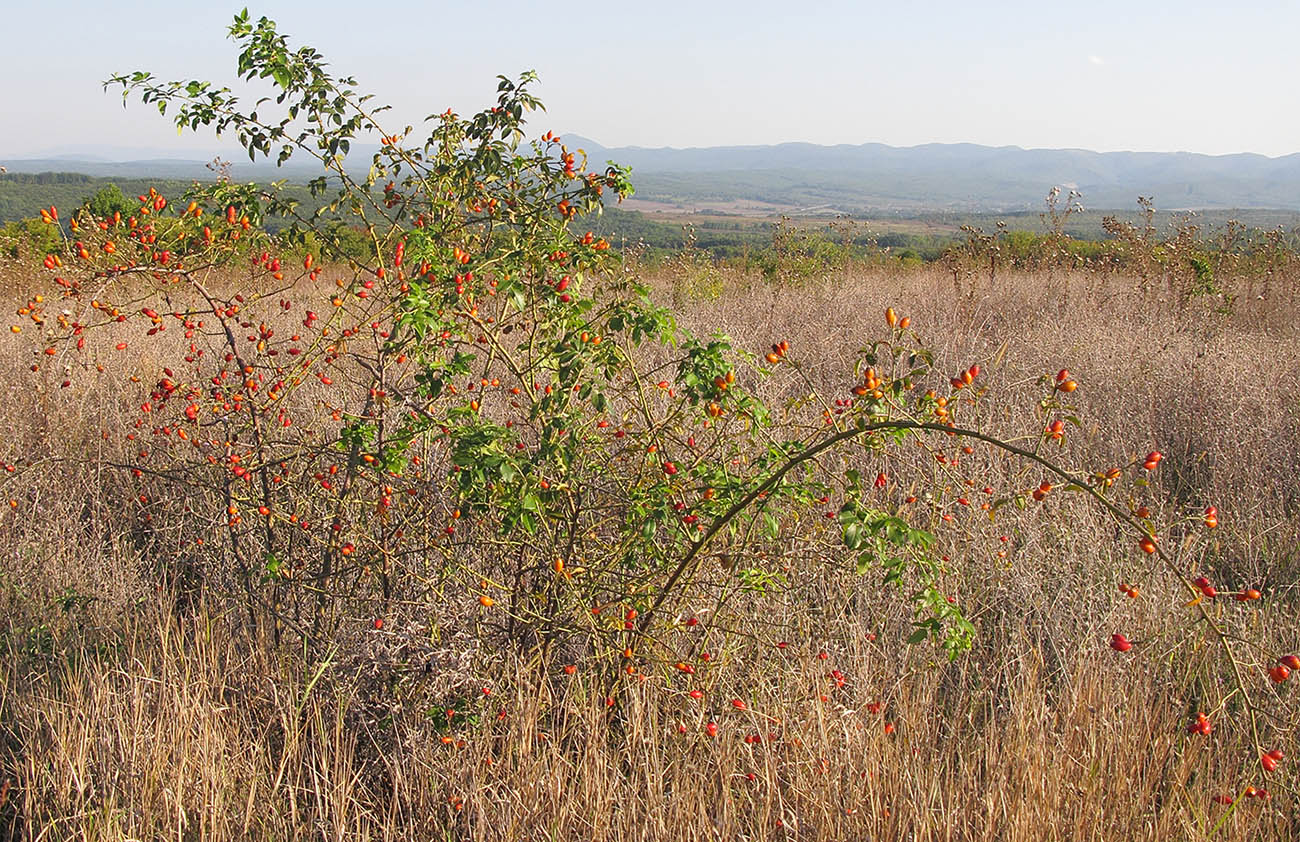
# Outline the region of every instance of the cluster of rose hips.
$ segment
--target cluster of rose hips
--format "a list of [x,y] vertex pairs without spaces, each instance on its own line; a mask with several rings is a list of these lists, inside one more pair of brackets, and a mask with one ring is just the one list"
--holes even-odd
[[1217,596],[1217,591],[1208,578],[1203,576],[1197,578],[1193,581],[1193,585],[1200,590],[1201,594],[1206,598],[1213,599]]
[[[1271,796],[1267,789],[1260,788],[1258,789],[1253,786],[1247,786],[1243,792],[1243,797],[1248,798],[1257,798],[1261,800],[1268,800]],[[1220,794],[1215,796],[1213,800],[1217,803],[1223,805],[1229,805],[1233,803],[1233,798],[1229,795]]]
[[1300,656],[1293,654],[1289,654],[1279,659],[1277,663],[1269,669],[1269,675],[1272,681],[1279,684],[1286,681],[1293,671],[1300,670]]
[[961,389],[972,384],[974,380],[979,374],[981,369],[979,365],[975,364],[955,377],[950,379],[950,385],[955,389]]
[[910,317],[899,317],[894,308],[890,307],[886,309],[885,315],[886,321],[889,327],[901,330],[906,330],[910,325]]
[[1196,720],[1188,725],[1187,730],[1188,734],[1208,736],[1212,733],[1213,728],[1207,716],[1204,712],[1198,712],[1196,716]]
[[[1213,599],[1219,595],[1217,589],[1206,576],[1199,576],[1190,583],[1200,592],[1202,598]],[[1261,593],[1257,589],[1247,588],[1233,594],[1234,599],[1239,602],[1254,601],[1261,598]],[[1296,665],[1300,669],[1300,662]]]
[[783,340],[781,342],[771,345],[771,350],[766,354],[765,358],[768,363],[774,365],[778,364],[785,356],[788,353],[789,345],[787,341]]

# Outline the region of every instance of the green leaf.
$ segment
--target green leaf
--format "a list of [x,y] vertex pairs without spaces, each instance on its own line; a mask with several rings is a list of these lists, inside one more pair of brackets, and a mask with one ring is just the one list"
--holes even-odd
[[857,550],[862,546],[863,540],[863,524],[859,521],[852,521],[844,527],[843,540],[846,547],[851,550]]

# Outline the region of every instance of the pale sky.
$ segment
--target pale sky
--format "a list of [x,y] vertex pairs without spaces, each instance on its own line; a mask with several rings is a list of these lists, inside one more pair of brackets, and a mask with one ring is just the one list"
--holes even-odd
[[[840,2],[836,0],[660,0],[577,4],[491,0],[470,3],[271,0],[249,10],[273,18],[295,45],[314,45],[339,72],[356,76],[361,87],[396,107],[395,129],[449,107],[466,114],[492,102],[496,74],[537,69],[548,114],[535,117],[532,128],[582,134],[608,146],[700,146],[804,141],[822,144],[965,142],[1016,146],[1282,155],[1300,151],[1300,0],[1137,2]],[[243,3],[61,0],[54,4],[8,3],[0,13],[6,34],[0,58],[0,159],[96,150],[118,160],[137,151],[195,158],[219,146],[209,135],[178,137],[169,123],[138,102],[123,111],[119,94],[102,92],[100,83],[113,72],[146,69],[161,77],[233,82],[236,51],[224,32]]]

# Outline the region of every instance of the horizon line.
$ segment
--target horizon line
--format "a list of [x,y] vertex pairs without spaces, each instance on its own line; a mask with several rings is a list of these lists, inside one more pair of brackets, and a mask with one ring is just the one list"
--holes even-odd
[[[796,146],[823,149],[860,149],[866,147],[878,147],[902,151],[917,150],[936,147],[970,147],[999,151],[1044,152],[1077,152],[1095,155],[1164,155],[1221,158],[1246,156],[1278,161],[1300,155],[1300,150],[1277,155],[1248,151],[1213,153],[1184,150],[1136,150],[1132,149],[1100,150],[1069,146],[1022,146],[1015,144],[996,145],[969,141],[935,141],[906,145],[891,144],[880,141],[826,144],[809,141],[785,141],[773,143],[739,144],[721,144],[706,146],[648,146],[629,144],[609,146],[591,137],[573,132],[560,134],[561,139],[568,136],[606,150],[625,150],[641,152],[688,152],[718,150],[756,150]],[[169,154],[147,154],[162,151],[145,147],[140,150],[141,157],[106,157],[89,151],[28,153],[23,155],[10,155],[0,152],[0,162],[57,161],[122,164],[162,161],[194,163],[206,163],[213,159]],[[219,157],[239,155],[241,159],[247,155],[243,149],[209,150]],[[354,152],[372,145],[363,142],[354,147]],[[231,161],[236,165],[265,162],[261,158],[258,162]]]

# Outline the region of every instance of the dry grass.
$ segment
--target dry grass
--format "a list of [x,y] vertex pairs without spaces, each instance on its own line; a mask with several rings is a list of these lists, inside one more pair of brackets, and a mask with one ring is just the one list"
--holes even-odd
[[[790,586],[736,603],[747,624],[706,642],[719,655],[697,703],[668,669],[625,683],[609,710],[601,675],[561,673],[507,654],[480,651],[443,617],[436,628],[458,648],[431,662],[432,613],[410,608],[376,631],[358,623],[322,667],[250,639],[237,614],[217,599],[179,606],[155,574],[149,550],[115,514],[126,492],[103,466],[113,447],[97,431],[123,409],[114,394],[52,395],[30,391],[18,340],[5,340],[2,462],[40,464],[8,481],[4,496],[24,500],[0,530],[0,627],[6,652],[0,675],[0,776],[14,781],[0,810],[0,834],[23,839],[943,839],[1291,839],[1300,831],[1292,770],[1269,779],[1273,799],[1244,801],[1211,833],[1226,810],[1210,799],[1260,782],[1249,736],[1231,702],[1208,739],[1183,733],[1190,715],[1224,698],[1218,657],[1196,630],[1168,624],[1182,598],[1170,582],[1147,576],[1122,541],[1077,498],[1053,500],[1051,519],[1014,515],[996,528],[1015,536],[1008,564],[981,549],[986,528],[973,521],[943,538],[962,566],[951,585],[975,609],[979,635],[974,651],[950,666],[928,648],[903,645],[910,618],[900,596],[824,563],[795,562]],[[949,369],[981,360],[1007,406],[1032,406],[1036,377],[1065,365],[1081,379],[1084,424],[1068,457],[1081,465],[1111,465],[1156,446],[1169,455],[1159,474],[1166,511],[1217,502],[1224,522],[1213,542],[1186,544],[1207,574],[1229,586],[1261,585],[1268,598],[1257,613],[1221,608],[1243,630],[1281,652],[1295,649],[1300,449],[1300,354],[1295,299],[1249,301],[1230,319],[1135,292],[1130,279],[1080,274],[1007,277],[973,286],[942,272],[847,276],[806,288],[777,290],[743,277],[727,277],[721,298],[690,303],[685,319],[697,331],[725,330],[751,350],[788,338],[812,380],[832,393],[850,383],[852,361],[890,303],[910,315]],[[1253,670],[1252,686],[1271,713],[1294,719],[1297,705]],[[1104,644],[1121,623],[1145,641],[1144,657],[1116,657]],[[1029,410],[982,419],[1008,435],[1035,429],[1041,421]],[[1024,478],[977,455],[972,459],[992,485],[1013,485]],[[775,379],[764,386],[773,401],[795,391],[791,381]],[[1143,584],[1139,601],[1115,596],[1120,580]],[[433,713],[454,700],[460,713],[448,730]],[[1282,728],[1266,725],[1268,738],[1290,745]],[[751,709],[734,711],[727,700],[744,696]]]

